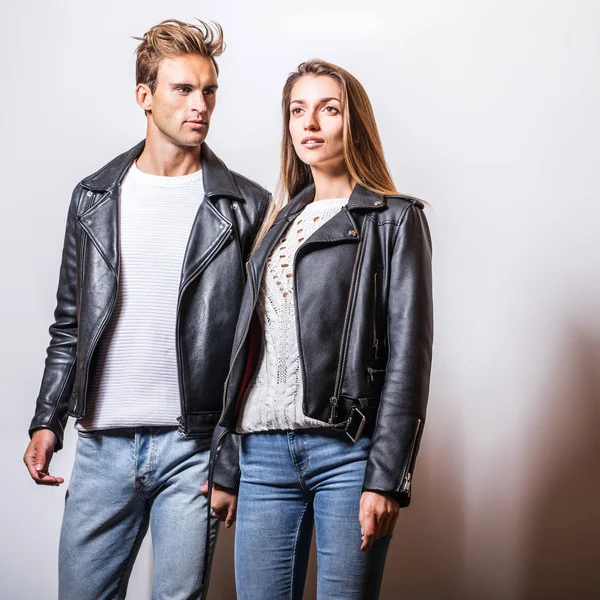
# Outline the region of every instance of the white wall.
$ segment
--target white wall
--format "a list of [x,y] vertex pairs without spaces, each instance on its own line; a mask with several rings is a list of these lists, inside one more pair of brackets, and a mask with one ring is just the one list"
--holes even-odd
[[[66,209],[73,184],[143,137],[145,120],[133,100],[135,36],[166,17],[216,19],[224,26],[229,48],[221,60],[221,88],[209,142],[230,166],[271,188],[276,180],[280,124],[279,95],[286,75],[303,59],[318,56],[345,66],[362,81],[372,98],[389,162],[399,188],[427,199],[435,247],[436,343],[429,416],[417,471],[413,505],[401,514],[388,563],[383,599],[588,600],[598,595],[600,571],[596,566],[600,534],[600,286],[598,148],[600,121],[600,6],[596,1],[510,0],[435,0],[353,3],[300,2],[198,2],[32,0],[5,6],[0,44],[2,167],[0,238],[2,267],[0,377],[4,429],[0,437],[3,480],[0,517],[0,598],[27,600],[55,597],[57,547],[64,490],[37,488],[30,480],[20,460],[27,442],[26,431],[38,389],[53,307]],[[213,599],[232,599],[231,532],[220,540],[211,593]],[[129,598],[147,599],[152,556],[146,543],[133,576]],[[55,456],[54,473],[69,477],[75,438],[69,431],[66,450]]]

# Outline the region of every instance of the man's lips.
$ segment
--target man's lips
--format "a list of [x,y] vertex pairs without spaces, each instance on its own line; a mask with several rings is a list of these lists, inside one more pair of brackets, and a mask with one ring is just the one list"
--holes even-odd
[[202,120],[189,120],[185,122],[193,127],[198,128],[202,127],[207,126],[207,122]]

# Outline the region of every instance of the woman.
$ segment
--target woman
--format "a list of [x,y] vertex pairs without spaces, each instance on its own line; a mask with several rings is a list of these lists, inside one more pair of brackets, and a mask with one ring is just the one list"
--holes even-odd
[[248,282],[240,313],[219,435],[215,440],[212,510],[222,517],[227,511],[226,490],[236,489],[239,476],[235,441],[240,439],[238,516],[235,556],[238,597],[242,600],[302,598],[313,525],[316,530],[319,599],[377,599],[387,550],[400,508],[409,504],[412,474],[421,436],[428,393],[432,341],[431,258],[430,239],[421,201],[397,193],[386,165],[370,102],[361,84],[348,72],[330,63],[314,60],[304,63],[288,78],[283,91],[284,124],[281,173],[282,197],[292,199],[267,225],[247,268]]

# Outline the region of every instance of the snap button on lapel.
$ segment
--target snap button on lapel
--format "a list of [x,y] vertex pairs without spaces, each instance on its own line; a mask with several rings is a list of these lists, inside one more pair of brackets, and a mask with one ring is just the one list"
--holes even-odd
[[356,238],[357,234],[356,230],[352,229],[353,230],[349,230],[349,235]]
[[374,203],[375,205],[376,206],[380,206],[384,203],[380,200],[378,200]]
[[94,194],[90,191],[88,191],[86,195],[88,196],[86,197],[90,197]]

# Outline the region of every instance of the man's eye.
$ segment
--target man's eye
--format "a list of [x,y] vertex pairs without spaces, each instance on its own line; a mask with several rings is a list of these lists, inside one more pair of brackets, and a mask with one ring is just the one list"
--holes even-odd
[[184,86],[180,86],[176,88],[177,90],[178,91],[184,93],[189,93],[191,90],[191,88]]
[[208,90],[204,90],[204,95],[214,95],[215,91],[216,90],[210,89],[206,89]]

